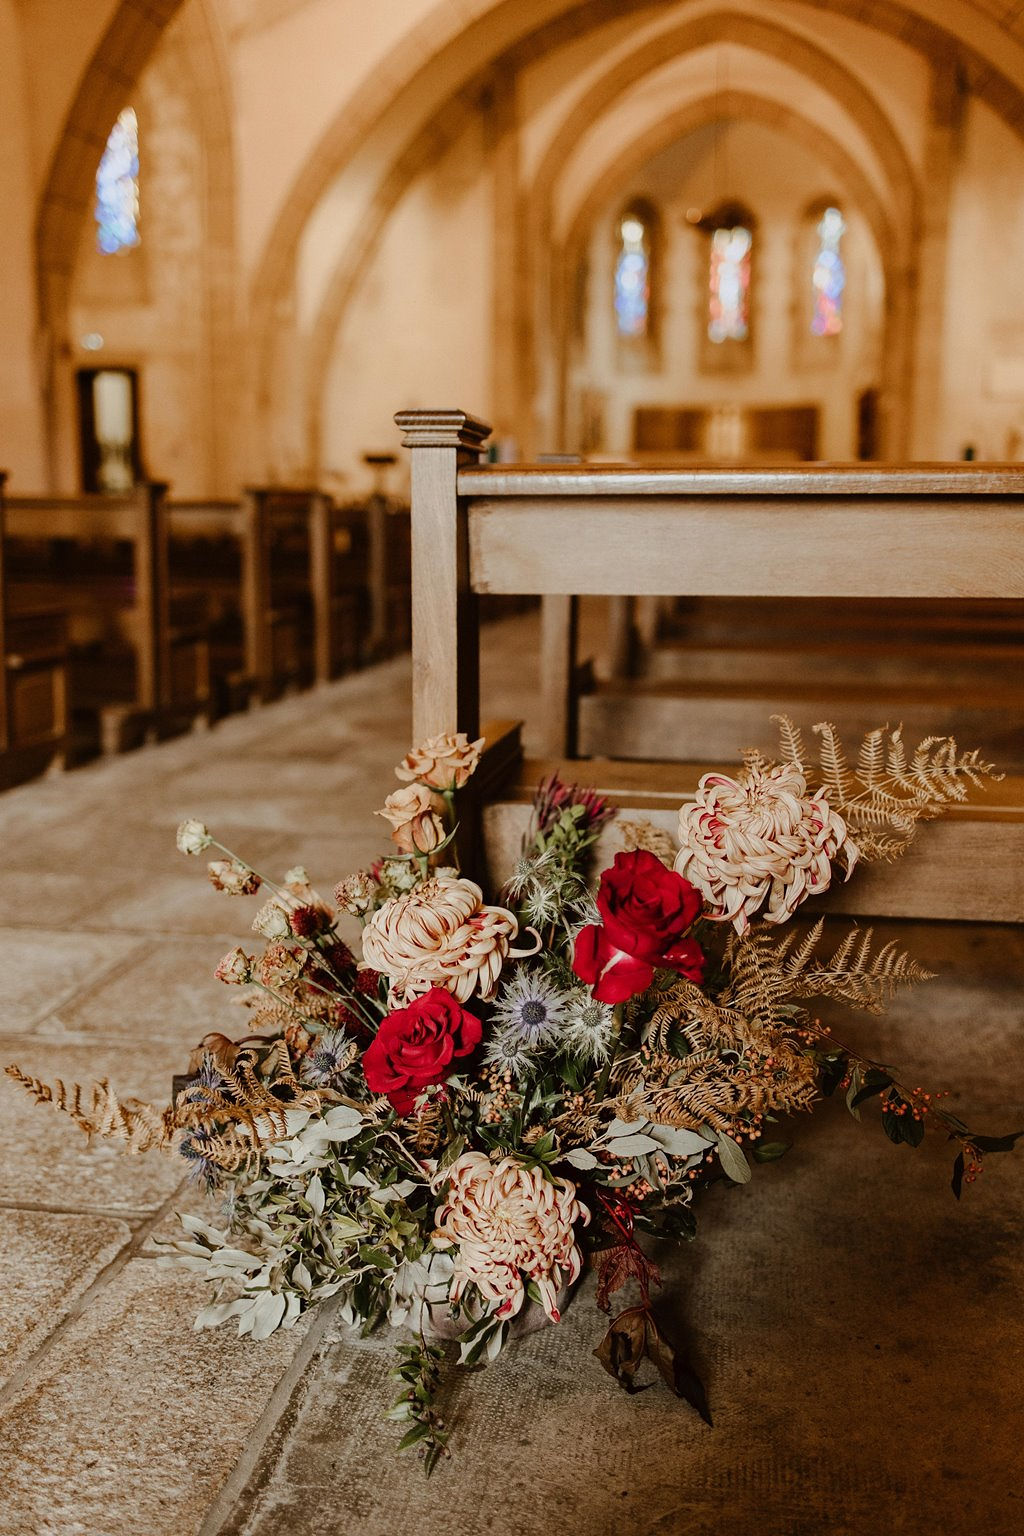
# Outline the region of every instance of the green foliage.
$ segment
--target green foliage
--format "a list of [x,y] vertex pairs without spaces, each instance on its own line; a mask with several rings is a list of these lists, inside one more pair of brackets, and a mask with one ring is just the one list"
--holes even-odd
[[424,1461],[424,1467],[428,1477],[441,1458],[450,1456],[448,1442],[450,1433],[435,1406],[442,1380],[442,1368],[445,1357],[442,1345],[428,1344],[421,1337],[416,1343],[399,1345],[398,1352],[400,1363],[390,1375],[401,1384],[398,1397],[386,1416],[390,1420],[409,1425],[398,1445],[398,1451],[417,1448]]

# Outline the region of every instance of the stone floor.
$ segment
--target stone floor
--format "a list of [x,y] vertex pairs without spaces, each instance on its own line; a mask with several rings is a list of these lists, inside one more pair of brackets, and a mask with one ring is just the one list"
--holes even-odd
[[[324,1309],[293,1331],[257,1345],[226,1332],[192,1333],[201,1287],[193,1276],[156,1266],[152,1237],[174,1227],[174,1210],[196,1202],[169,1159],[129,1159],[105,1144],[88,1149],[74,1127],[0,1080],[0,1536],[389,1536],[396,1531],[534,1536],[567,1527],[596,1536],[924,1536],[1018,1536],[1024,1529],[1019,1410],[1024,1351],[1021,1316],[1024,1163],[997,1157],[958,1206],[947,1189],[951,1151],[936,1137],[918,1151],[890,1146],[875,1123],[858,1126],[835,1104],[794,1128],[794,1149],[740,1190],[711,1192],[697,1244],[670,1265],[665,1310],[689,1340],[713,1401],[713,1431],[658,1387],[627,1400],[588,1354],[602,1331],[587,1281],[558,1329],[546,1328],[481,1374],[451,1378],[456,1457],[426,1483],[414,1458],[392,1458],[388,1339],[353,1340]],[[50,1081],[108,1077],[126,1093],[164,1099],[171,1074],[200,1033],[235,1022],[230,996],[210,975],[216,959],[243,935],[246,919],[174,851],[174,825],[195,813],[260,866],[304,864],[323,889],[380,849],[372,812],[408,733],[409,666],[402,660],[161,746],[0,796],[0,936],[6,965],[0,1028],[2,1058]],[[990,1130],[1024,1125],[1024,940],[1017,930],[905,925],[902,937],[941,976],[879,1020],[845,1026],[873,1054],[902,1061],[913,1081],[956,1086],[960,1114]],[[534,627],[522,619],[489,631],[485,673],[495,714],[528,713],[536,672]]]

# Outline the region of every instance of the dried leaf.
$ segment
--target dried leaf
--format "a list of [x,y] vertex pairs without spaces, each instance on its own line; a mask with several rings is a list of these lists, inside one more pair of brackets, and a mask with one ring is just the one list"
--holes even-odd
[[650,1260],[633,1238],[618,1242],[600,1254],[598,1265],[597,1304],[602,1311],[611,1312],[610,1296],[634,1278],[641,1287],[643,1294],[647,1297],[651,1286],[661,1286],[661,1274],[656,1264]]
[[635,1384],[635,1376],[647,1352],[647,1310],[642,1306],[622,1312],[614,1319],[602,1341],[593,1352],[602,1365],[628,1393],[633,1394],[643,1389]]
[[656,1366],[666,1384],[675,1394],[688,1402],[708,1425],[713,1427],[705,1389],[701,1380],[685,1355],[679,1353],[661,1333],[652,1314],[648,1312],[646,1323],[647,1334],[646,1341],[648,1356]]

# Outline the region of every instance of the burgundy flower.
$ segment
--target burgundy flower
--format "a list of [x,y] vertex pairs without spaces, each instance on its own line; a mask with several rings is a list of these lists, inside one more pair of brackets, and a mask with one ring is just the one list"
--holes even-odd
[[611,868],[602,873],[596,901],[603,923],[586,927],[577,935],[573,964],[574,972],[591,986],[596,1000],[616,1005],[651,986],[656,968],[672,969],[698,983],[703,979],[705,960],[699,945],[687,934],[701,910],[701,896],[691,883],[668,869],[648,850],[618,853]]
[[372,1092],[386,1094],[395,1110],[401,1115],[410,1114],[419,1093],[428,1086],[443,1083],[451,1073],[455,1059],[469,1054],[481,1041],[482,1026],[479,1020],[460,1005],[449,991],[435,987],[405,1007],[397,1010],[385,1017],[375,1038],[363,1056],[363,1068],[367,1084]]
[[333,922],[333,916],[329,909],[318,902],[294,907],[288,915],[291,930],[297,937],[308,939],[329,931]]

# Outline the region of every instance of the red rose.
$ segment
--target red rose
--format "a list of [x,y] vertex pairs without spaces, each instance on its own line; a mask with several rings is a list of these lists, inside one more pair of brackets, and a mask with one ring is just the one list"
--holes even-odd
[[463,1008],[448,991],[436,987],[406,1007],[395,1011],[385,1017],[375,1038],[362,1058],[366,1082],[372,1092],[386,1094],[395,1110],[401,1115],[411,1113],[418,1094],[426,1087],[444,1082],[450,1072],[454,1058],[467,1056],[481,1042],[482,1025],[475,1016]]
[[612,1004],[619,1003],[651,986],[656,968],[672,969],[699,983],[703,979],[705,959],[698,943],[685,935],[701,911],[701,895],[689,881],[667,869],[655,855],[643,849],[617,855],[611,868],[602,873],[597,900],[603,924],[586,926],[576,937],[573,971],[592,987],[595,999]]

